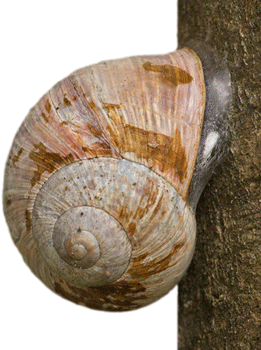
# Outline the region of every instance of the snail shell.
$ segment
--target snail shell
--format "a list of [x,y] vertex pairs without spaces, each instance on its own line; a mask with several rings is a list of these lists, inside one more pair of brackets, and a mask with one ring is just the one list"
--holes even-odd
[[[186,47],[169,54],[158,56],[142,56],[104,62],[78,70],[54,86],[29,113],[16,135],[6,165],[4,191],[4,210],[13,240],[33,272],[51,289],[69,300],[97,309],[116,311],[134,309],[156,301],[174,287],[183,276],[191,261],[195,245],[196,224],[194,212],[198,198],[215,164],[219,162],[221,152],[217,146],[219,135],[203,126],[206,95],[205,81],[201,61],[194,51]],[[215,146],[217,151],[211,154]]]

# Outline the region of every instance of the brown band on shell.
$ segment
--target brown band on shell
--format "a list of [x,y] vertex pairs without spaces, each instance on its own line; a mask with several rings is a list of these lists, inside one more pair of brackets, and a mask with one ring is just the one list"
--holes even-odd
[[45,146],[40,142],[39,144],[34,145],[34,150],[30,151],[29,157],[33,160],[37,167],[37,170],[34,171],[34,175],[31,180],[31,183],[32,187],[39,181],[41,177],[44,172],[52,173],[58,168],[62,165],[70,163],[70,162],[74,161],[74,158],[72,154],[68,154],[67,156],[62,156],[58,153],[50,152],[48,152]]
[[[172,184],[184,199],[186,198],[193,171],[200,139],[203,120],[205,100],[205,91],[204,78],[200,60],[188,49],[182,49],[168,55],[154,56],[142,56],[107,62],[95,65],[90,68],[83,68],[70,76],[70,80],[74,86],[84,94],[86,101],[99,120],[101,130],[106,131],[106,136],[113,145],[116,152],[126,159],[140,163],[152,169]],[[178,169],[174,160],[177,156],[180,160]],[[171,145],[168,152],[166,154],[166,145]]]
[[13,164],[15,167],[16,162],[18,162],[21,155],[24,149],[22,148],[20,148],[16,156],[15,154],[12,159]]
[[154,65],[150,62],[148,61],[142,65],[145,70],[153,72],[160,73],[162,77],[162,79],[167,81],[176,86],[180,84],[188,84],[192,82],[193,78],[193,77],[184,70],[175,66],[169,65],[170,64],[160,65]]

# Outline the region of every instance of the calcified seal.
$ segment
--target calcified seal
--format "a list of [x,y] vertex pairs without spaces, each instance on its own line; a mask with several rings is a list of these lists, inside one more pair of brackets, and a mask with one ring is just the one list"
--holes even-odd
[[229,75],[224,65],[209,48],[201,44],[190,44],[186,47],[169,54],[158,56],[141,56],[104,62],[78,70],[54,86],[29,113],[15,137],[6,165],[4,189],[4,211],[14,241],[32,271],[51,289],[69,300],[97,309],[116,311],[135,309],[156,301],[174,287],[183,276],[191,261],[195,245],[196,225],[194,213],[198,199],[214,168],[224,156],[228,138],[228,130],[225,116],[229,107],[230,95]]

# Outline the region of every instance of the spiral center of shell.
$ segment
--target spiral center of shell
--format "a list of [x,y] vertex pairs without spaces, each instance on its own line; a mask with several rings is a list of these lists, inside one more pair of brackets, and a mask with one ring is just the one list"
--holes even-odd
[[64,245],[68,255],[72,258],[76,260],[81,260],[88,255],[94,260],[94,255],[98,253],[99,255],[99,247],[98,243],[96,239],[92,234],[87,231],[82,231],[81,233],[77,233],[65,240]]
[[103,166],[105,162],[84,160],[86,161],[76,162],[64,167],[52,175],[39,191],[35,203],[33,214],[33,233],[39,250],[51,269],[53,275],[56,274],[61,278],[79,287],[108,285],[122,276],[129,264],[132,252],[132,245],[123,225],[117,219],[115,213],[107,208],[102,199],[101,193],[105,188],[103,183],[105,178]]
[[59,217],[55,224],[53,234],[53,241],[54,247],[61,258],[67,263],[72,266],[82,268],[88,268],[94,265],[98,260],[100,256],[100,249],[98,241],[92,231],[95,231],[93,224],[93,220],[98,220],[100,215],[102,215],[99,209],[84,207],[77,207],[67,211]]
[[[33,210],[32,221],[32,230],[39,251],[51,269],[52,275],[62,279],[80,288],[104,286],[126,278],[132,278],[136,264],[139,266],[136,274],[138,279],[141,272],[147,276],[158,268],[161,260],[163,265],[170,263],[172,258],[175,267],[176,252],[183,247],[184,237],[178,236],[178,248],[175,248],[176,232],[181,224],[185,203],[172,186],[148,168],[134,162],[109,158],[102,158],[77,161],[63,167],[49,177],[38,193]],[[169,239],[174,239],[167,250],[165,248]],[[161,223],[163,218],[165,225]],[[141,255],[142,261],[138,260]]]

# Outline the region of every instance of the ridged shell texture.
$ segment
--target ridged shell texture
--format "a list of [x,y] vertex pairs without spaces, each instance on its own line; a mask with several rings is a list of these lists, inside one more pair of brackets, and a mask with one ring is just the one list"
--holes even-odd
[[54,86],[29,113],[16,135],[6,166],[4,196],[4,210],[13,239],[32,271],[50,288],[69,300],[97,309],[117,311],[134,309],[154,302],[175,286],[184,274],[191,260],[194,249],[196,226],[194,214],[186,200],[194,169],[203,121],[205,94],[205,88],[201,64],[198,58],[190,49],[184,48],[173,53],[159,56],[142,56],[104,62],[78,70]]

